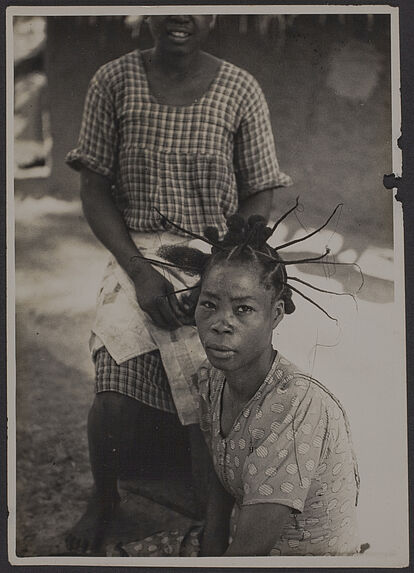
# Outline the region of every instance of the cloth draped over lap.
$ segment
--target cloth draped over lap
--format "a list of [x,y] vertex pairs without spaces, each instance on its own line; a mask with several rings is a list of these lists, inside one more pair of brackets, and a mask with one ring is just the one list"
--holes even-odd
[[[195,326],[183,326],[173,331],[158,328],[138,304],[134,284],[111,254],[98,292],[96,316],[90,341],[90,349],[93,356],[103,345],[118,365],[132,358],[158,349],[170,386],[172,395],[180,421],[184,425],[198,423],[198,406],[199,400],[195,379],[198,370],[206,357]],[[144,233],[132,232],[131,236],[143,256],[154,259],[162,260],[156,253],[161,246],[175,244],[189,245],[189,240],[168,232],[154,233]],[[156,270],[172,283],[175,291],[195,285],[197,279],[175,268],[167,268],[155,265]]]

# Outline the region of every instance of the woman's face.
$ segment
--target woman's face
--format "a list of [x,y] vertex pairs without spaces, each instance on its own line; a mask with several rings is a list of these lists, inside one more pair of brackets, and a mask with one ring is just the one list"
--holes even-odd
[[199,49],[207,38],[210,30],[214,23],[214,15],[164,15],[162,16],[150,16],[148,20],[152,36],[153,36],[156,46],[168,51],[178,53],[190,53]]
[[265,288],[261,283],[261,270],[258,265],[222,262],[209,269],[203,279],[195,316],[200,338],[210,362],[217,368],[224,371],[233,371],[254,366],[270,348],[273,330],[283,317],[285,304],[280,300],[272,300],[273,291]]

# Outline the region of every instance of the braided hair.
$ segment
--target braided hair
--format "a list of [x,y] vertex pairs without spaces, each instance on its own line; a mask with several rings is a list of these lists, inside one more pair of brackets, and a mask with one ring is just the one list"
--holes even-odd
[[292,299],[292,291],[300,296],[316,307],[330,319],[336,321],[325,309],[291,283],[298,283],[319,292],[341,296],[350,296],[355,300],[354,294],[346,292],[337,292],[317,287],[297,277],[287,274],[287,266],[307,263],[343,266],[349,265],[357,268],[361,277],[361,283],[356,292],[360,291],[364,283],[362,271],[357,263],[330,261],[325,259],[330,251],[327,247],[322,255],[300,259],[284,259],[279,255],[280,250],[308,239],[324,229],[343,205],[337,205],[331,214],[321,226],[304,236],[279,245],[273,248],[267,242],[282,221],[299,206],[299,196],[294,205],[277,220],[272,227],[267,226],[265,219],[260,215],[251,215],[247,221],[238,213],[227,219],[227,234],[220,240],[217,228],[210,226],[205,229],[203,236],[185,229],[169,219],[154,207],[160,217],[164,228],[172,227],[193,238],[203,241],[211,246],[211,253],[207,254],[198,249],[180,245],[164,245],[157,251],[163,261],[137,255],[131,258],[143,258],[157,266],[178,268],[186,273],[201,278],[195,286],[170,293],[171,295],[186,291],[190,291],[187,302],[190,315],[194,313],[197,302],[200,284],[207,271],[214,265],[221,262],[255,263],[262,271],[260,277],[265,288],[273,289],[275,297],[284,302],[285,314],[291,314],[296,309]]
[[[161,247],[158,252],[159,256],[190,274],[200,276],[200,283],[208,271],[217,264],[223,262],[228,262],[244,264],[252,263],[261,269],[261,280],[264,287],[273,290],[273,298],[283,300],[286,315],[294,312],[295,306],[292,300],[292,291],[287,282],[287,274],[283,259],[276,250],[266,243],[272,232],[271,228],[267,226],[264,217],[257,215],[250,216],[247,221],[239,214],[235,214],[227,219],[227,232],[220,242],[217,228],[211,226],[206,228],[203,236],[212,247],[211,254],[206,254],[197,249],[189,247],[172,245]],[[186,298],[190,303],[191,312],[195,311],[196,298],[190,296]]]
[[221,242],[217,241],[217,229],[209,226],[205,231],[205,237],[218,246],[212,246],[212,253],[203,270],[201,277],[212,267],[222,261],[244,264],[251,263],[261,268],[261,282],[266,289],[273,289],[274,297],[283,301],[286,315],[294,312],[295,306],[292,300],[292,291],[287,282],[287,274],[283,259],[276,250],[266,243],[271,233],[271,228],[267,226],[264,217],[257,215],[250,216],[247,221],[238,213],[227,219],[227,225],[228,231]]

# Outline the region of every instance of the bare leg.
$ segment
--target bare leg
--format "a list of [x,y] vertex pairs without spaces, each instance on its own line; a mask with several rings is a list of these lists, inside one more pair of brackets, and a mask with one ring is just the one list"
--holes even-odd
[[[147,406],[134,399],[115,392],[106,391],[97,394],[88,417],[88,429],[89,451],[92,472],[95,484],[95,491],[89,501],[85,512],[66,537],[67,546],[70,551],[78,553],[99,553],[102,548],[105,534],[112,520],[119,501],[119,495],[117,485],[121,472],[138,464],[133,471],[145,475],[162,476],[174,466],[186,465],[186,442],[187,430],[181,426],[176,416]],[[200,492],[199,499],[200,515],[204,515],[206,468],[208,457],[203,439],[197,425],[190,430],[192,446],[192,465],[196,483],[196,493]]]
[[119,500],[117,485],[120,467],[120,446],[121,440],[127,437],[128,432],[133,432],[139,404],[135,400],[114,392],[103,392],[96,395],[88,417],[88,430],[89,452],[92,472],[95,484],[95,492],[89,501],[85,512],[69,533],[66,539],[68,549],[78,553],[99,552],[106,531],[110,523]]

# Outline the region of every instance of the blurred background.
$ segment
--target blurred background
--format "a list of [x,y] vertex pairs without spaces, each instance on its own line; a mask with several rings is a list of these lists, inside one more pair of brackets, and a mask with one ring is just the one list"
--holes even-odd
[[[275,191],[272,219],[276,219],[300,197],[301,209],[284,222],[274,240],[279,243],[315,229],[328,217],[338,203],[344,203],[341,212],[318,237],[291,249],[292,256],[314,256],[331,247],[331,261],[357,262],[363,270],[364,285],[357,267],[310,266],[291,273],[322,288],[356,293],[356,300],[305,292],[339,319],[338,326],[297,295],[297,312],[283,322],[274,339],[278,348],[298,365],[322,380],[341,400],[349,414],[361,473],[360,521],[363,541],[371,544],[371,556],[398,556],[405,542],[404,515],[404,452],[390,444],[405,444],[404,385],[395,369],[394,345],[400,340],[394,321],[393,209],[391,192],[382,187],[383,174],[392,172],[390,24],[389,15],[354,14],[272,15],[220,15],[205,49],[250,71],[260,83],[268,101],[281,168],[294,179],[294,187]],[[86,90],[93,73],[104,63],[138,47],[152,46],[147,25],[138,16],[50,17],[17,16],[13,18],[14,46],[16,277],[17,401],[17,555],[22,556],[61,554],[63,534],[80,515],[92,483],[87,455],[86,418],[93,395],[93,370],[87,347],[97,288],[107,255],[92,235],[83,218],[79,200],[79,176],[64,164],[65,154],[76,145]],[[185,523],[192,518],[190,489],[183,487],[176,500],[165,481],[125,488],[130,523],[134,523],[133,539],[170,524]],[[389,401],[389,381],[393,380],[393,401]]]

